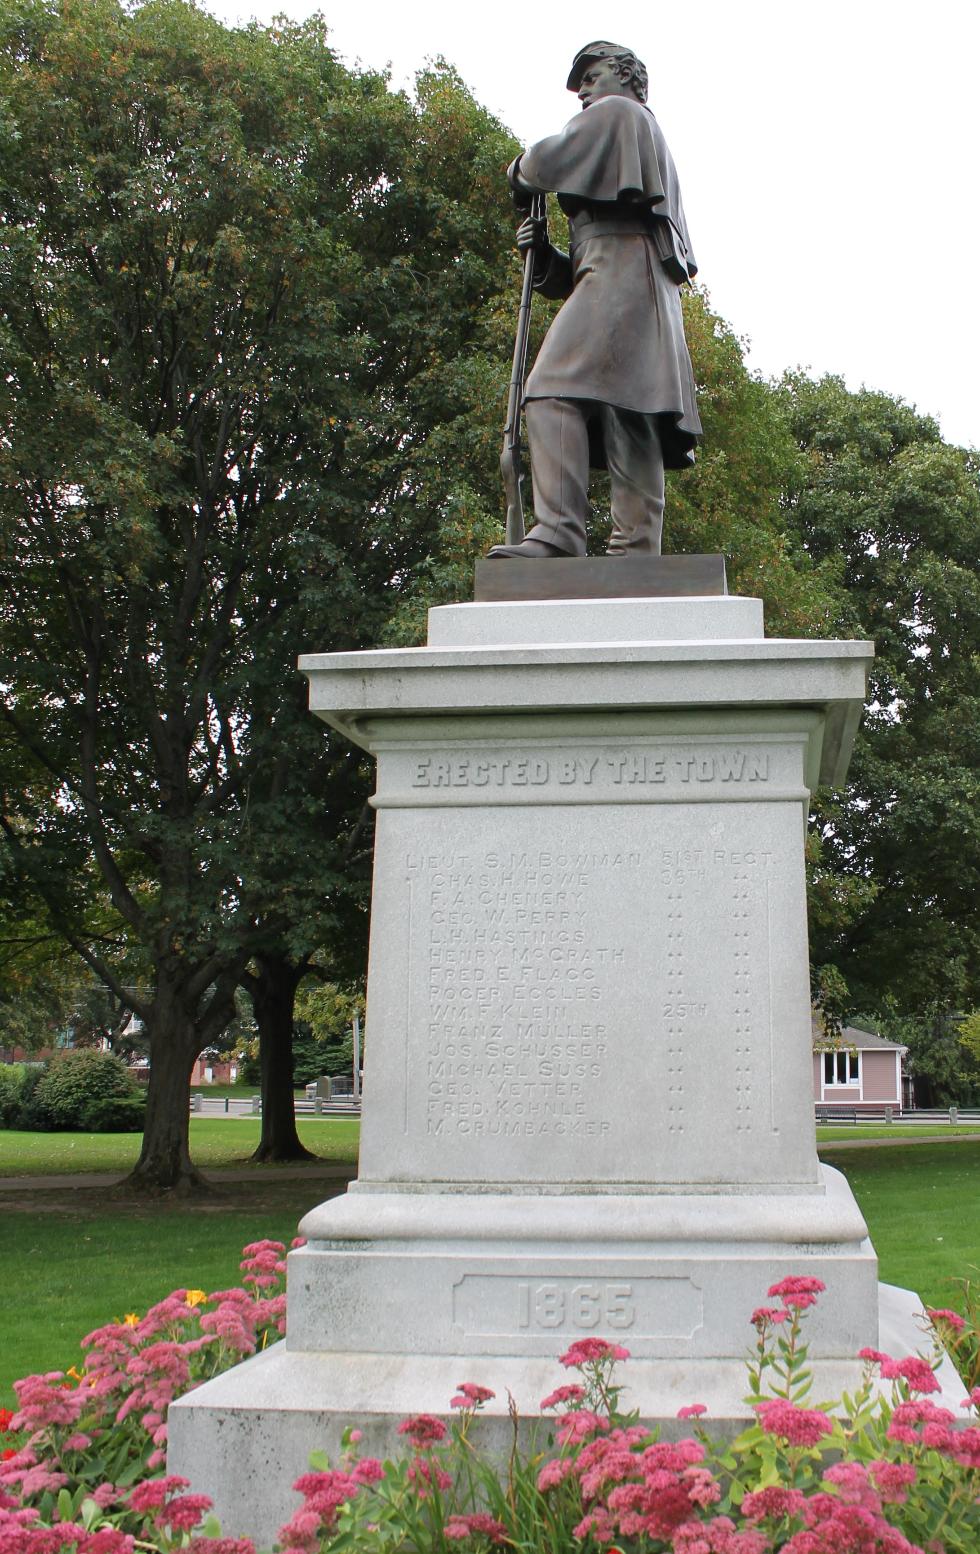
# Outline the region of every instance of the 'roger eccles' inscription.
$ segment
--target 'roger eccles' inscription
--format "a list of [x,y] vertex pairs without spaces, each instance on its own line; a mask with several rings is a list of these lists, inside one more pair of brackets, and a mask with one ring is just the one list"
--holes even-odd
[[765,751],[733,749],[691,753],[619,752],[594,756],[518,755],[490,758],[464,757],[426,757],[413,762],[412,785],[417,788],[497,788],[540,787],[548,785],[589,787],[607,783],[626,786],[669,783],[719,784],[767,782],[769,778],[769,757]]

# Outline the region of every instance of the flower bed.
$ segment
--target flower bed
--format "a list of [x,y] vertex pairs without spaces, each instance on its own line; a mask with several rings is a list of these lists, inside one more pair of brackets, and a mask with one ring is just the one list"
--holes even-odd
[[[359,1457],[360,1431],[348,1428],[341,1460],[332,1465],[318,1452],[294,1487],[302,1502],[280,1533],[280,1547],[298,1554],[480,1551],[501,1547],[537,1554],[607,1549],[612,1554],[971,1554],[980,1549],[980,1406],[976,1325],[953,1311],[932,1312],[933,1333],[954,1351],[972,1386],[960,1419],[931,1400],[939,1385],[929,1360],[864,1351],[865,1377],[855,1395],[816,1403],[810,1397],[804,1314],[824,1290],[818,1280],[801,1276],[780,1281],[751,1319],[757,1336],[748,1363],[748,1398],[756,1419],[733,1443],[713,1441],[697,1402],[679,1411],[694,1431],[690,1439],[665,1443],[621,1409],[616,1369],[629,1352],[598,1337],[580,1340],[558,1359],[578,1379],[560,1384],[540,1405],[552,1421],[529,1451],[514,1450],[504,1474],[479,1454],[480,1412],[494,1393],[465,1381],[451,1400],[453,1423],[423,1413],[399,1426],[407,1448],[397,1462]],[[267,1240],[244,1248],[241,1287],[213,1293],[178,1289],[142,1317],[131,1315],[87,1335],[81,1366],[16,1382],[19,1410],[0,1414],[0,1554],[171,1554],[256,1554],[250,1539],[225,1538],[209,1514],[211,1502],[165,1471],[166,1414],[171,1400],[281,1336],[285,1326],[285,1247]],[[892,1384],[888,1399],[873,1386],[877,1376]]]

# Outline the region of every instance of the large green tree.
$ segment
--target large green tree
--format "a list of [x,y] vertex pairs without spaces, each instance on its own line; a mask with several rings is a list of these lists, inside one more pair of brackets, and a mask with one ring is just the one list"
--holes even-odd
[[825,903],[841,890],[848,899],[847,910],[818,913],[814,924],[815,958],[836,967],[846,984],[844,1002],[857,1009],[911,1016],[974,1008],[980,1001],[980,748],[980,580],[980,456],[944,443],[936,423],[886,393],[849,392],[838,377],[814,381],[799,375],[788,378],[781,389],[802,459],[786,491],[784,513],[792,544],[803,545],[818,567],[835,576],[839,600],[836,627],[841,635],[871,638],[877,647],[868,703],[844,794],[820,808],[820,878]]
[[[413,578],[468,500],[459,462],[472,382],[488,298],[507,276],[510,236],[506,210],[490,196],[513,145],[446,70],[422,79],[415,101],[337,63],[320,24],[228,30],[183,0],[124,7],[113,0],[4,0],[0,8],[0,344],[4,435],[0,447],[0,673],[6,729],[34,770],[5,788],[4,815],[10,853],[76,950],[145,1024],[153,1055],[145,1137],[134,1180],[168,1186],[195,1178],[187,1147],[186,1086],[195,1055],[215,1041],[233,1013],[235,988],[259,955],[286,967],[364,912],[338,866],[363,807],[368,773],[308,719],[294,657],[303,648],[342,648],[372,642]],[[110,956],[83,935],[72,911],[77,881],[93,857],[121,933],[145,956],[149,992],[135,994]],[[57,803],[31,807],[37,773],[56,786]],[[342,799],[320,802],[339,765],[347,767]]]

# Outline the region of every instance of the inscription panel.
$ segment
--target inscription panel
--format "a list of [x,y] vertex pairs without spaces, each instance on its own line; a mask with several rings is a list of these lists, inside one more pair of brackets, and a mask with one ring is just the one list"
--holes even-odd
[[687,1277],[596,1277],[592,1275],[522,1276],[469,1273],[457,1282],[453,1294],[453,1322],[465,1337],[508,1337],[528,1339],[558,1335],[576,1337],[593,1333],[627,1335],[631,1338],[691,1338],[702,1323],[702,1292]]
[[[583,807],[570,826],[568,810],[386,811],[379,816],[380,866],[376,883],[366,1084],[373,1097],[362,1127],[362,1174],[369,1178],[501,1183],[649,1183],[655,1185],[794,1179],[792,1163],[777,1163],[780,1152],[804,1152],[809,1113],[783,1122],[781,1143],[773,1124],[774,1000],[799,987],[793,1010],[804,1043],[807,1039],[805,946],[782,942],[780,925],[791,921],[789,888],[802,904],[802,862],[788,886],[783,849],[799,846],[799,816],[791,806]],[[779,1033],[781,1062],[798,1038]],[[777,812],[786,816],[781,835],[772,828]]]

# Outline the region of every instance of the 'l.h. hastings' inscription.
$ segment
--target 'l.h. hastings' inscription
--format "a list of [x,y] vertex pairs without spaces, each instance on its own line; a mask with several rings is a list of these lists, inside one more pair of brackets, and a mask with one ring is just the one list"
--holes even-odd
[[736,784],[765,782],[769,781],[769,757],[766,751],[734,748],[703,751],[618,751],[581,755],[535,755],[516,753],[491,757],[425,757],[412,763],[412,786],[416,788],[489,788],[531,787],[555,784],[568,787],[621,786],[674,783],[689,784]]

